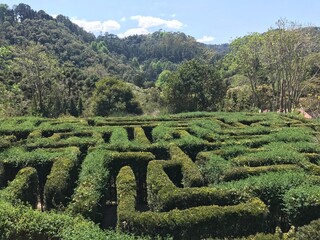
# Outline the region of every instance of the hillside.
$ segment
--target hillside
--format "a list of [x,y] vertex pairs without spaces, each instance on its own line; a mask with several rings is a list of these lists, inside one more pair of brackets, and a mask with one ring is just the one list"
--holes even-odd
[[[133,239],[127,233],[154,238],[171,236],[175,239],[201,239],[208,238],[231,239],[278,239],[279,233],[287,239],[316,239],[318,235],[320,212],[319,194],[320,152],[318,144],[320,126],[318,122],[304,119],[296,115],[270,113],[266,114],[240,113],[203,113],[199,112],[158,117],[104,118],[63,118],[57,119],[35,118],[22,118],[0,119],[0,239],[88,239],[97,240],[109,238],[114,239]],[[102,231],[107,228],[113,231]]]
[[132,36],[122,39],[114,35],[107,33],[103,36],[96,37],[92,34],[87,32],[70,21],[68,17],[59,14],[55,19],[42,10],[37,12],[29,6],[25,4],[20,4],[13,9],[3,4],[0,6],[0,20],[1,46],[16,45],[23,45],[27,44],[31,41],[45,46],[47,50],[57,58],[61,64],[71,64],[78,68],[96,67],[100,65],[104,68],[106,73],[113,74],[118,76],[126,81],[132,82],[136,81],[133,76],[138,75],[141,77],[140,84],[149,81],[154,82],[162,71],[166,69],[175,69],[178,63],[198,57],[202,57],[208,54],[208,50],[204,45],[197,43],[193,37],[187,36],[183,33],[158,32],[144,36]]
[[[4,4],[0,4],[0,116],[12,116],[35,115],[46,117],[58,117],[63,115],[82,116],[100,115],[105,111],[95,111],[100,107],[110,109],[108,116],[117,116],[140,113],[148,115],[197,111],[267,111],[292,112],[302,108],[314,117],[320,116],[320,90],[319,86],[320,72],[319,56],[320,50],[320,32],[318,27],[303,26],[284,19],[279,19],[275,28],[271,28],[263,33],[252,33],[233,40],[230,44],[212,45],[201,44],[193,37],[181,32],[167,32],[159,30],[147,35],[136,35],[123,38],[108,33],[96,37],[73,23],[68,17],[60,15],[54,18],[43,11],[35,11],[25,3],[11,8]],[[109,82],[104,78],[116,78],[120,81],[131,84],[119,85],[116,96],[98,93],[98,81]],[[131,111],[132,102],[139,111]],[[128,95],[120,94],[126,88]],[[97,102],[103,104],[97,108]]]

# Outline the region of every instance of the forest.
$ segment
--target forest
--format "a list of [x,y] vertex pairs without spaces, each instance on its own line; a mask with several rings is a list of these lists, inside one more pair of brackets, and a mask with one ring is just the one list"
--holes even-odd
[[[14,116],[33,115],[47,117],[56,117],[65,115],[80,116],[122,116],[133,114],[152,115],[193,111],[269,111],[290,112],[295,109],[303,108],[315,118],[319,115],[319,64],[320,31],[319,27],[305,27],[281,18],[275,26],[264,33],[252,33],[234,40],[230,44],[216,45],[207,45],[199,43],[192,37],[180,32],[167,32],[160,30],[148,35],[138,35],[122,38],[108,33],[97,37],[85,31],[70,21],[68,17],[60,15],[54,18],[42,11],[34,11],[30,6],[23,4],[10,8],[3,3],[0,7],[0,59],[1,63],[0,76],[0,92],[1,116]],[[109,79],[119,91],[112,93],[113,97],[104,90],[100,81],[109,83]],[[99,105],[109,104],[110,111],[100,112]],[[185,99],[186,103],[182,105],[180,99]]]
[[[42,10],[36,11],[26,4],[11,6],[0,3],[0,240],[37,240],[172,239],[298,240],[319,239],[320,225],[320,120],[320,27],[304,25],[281,18],[264,33],[251,33],[220,45],[206,45],[182,32],[169,32],[161,30],[145,35],[136,35],[123,38],[109,33],[97,36],[84,30],[63,15],[51,16]],[[308,113],[312,119],[307,119],[300,113]]]

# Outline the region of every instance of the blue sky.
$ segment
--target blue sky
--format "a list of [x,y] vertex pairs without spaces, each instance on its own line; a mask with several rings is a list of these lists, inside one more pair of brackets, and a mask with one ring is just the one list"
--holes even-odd
[[54,15],[61,14],[67,16],[73,21],[87,30],[96,34],[107,32],[124,37],[133,34],[147,34],[162,29],[168,31],[179,31],[195,37],[198,41],[208,43],[215,44],[228,43],[235,38],[240,37],[252,32],[266,32],[270,27],[274,27],[277,20],[283,18],[305,25],[311,25],[320,26],[320,13],[319,15],[320,4],[320,0],[94,0],[86,1],[80,0],[76,1],[72,0],[23,0],[17,1],[13,0],[3,1],[0,0],[1,3],[5,3],[10,7],[21,2],[26,3],[36,10],[43,10],[48,13]]

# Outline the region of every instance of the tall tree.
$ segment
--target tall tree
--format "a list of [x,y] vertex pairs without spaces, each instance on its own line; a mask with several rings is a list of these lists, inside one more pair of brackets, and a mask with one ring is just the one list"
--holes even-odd
[[259,83],[259,74],[261,70],[260,56],[261,52],[262,42],[262,36],[256,32],[251,34],[237,39],[232,42],[230,46],[230,52],[226,58],[232,69],[242,74],[248,78],[250,82],[250,86],[253,94],[253,101],[254,107],[259,107],[260,109],[261,104],[259,96],[257,92],[257,87]]
[[16,47],[16,58],[14,59],[15,67],[16,71],[21,72],[22,76],[21,86],[24,90],[26,97],[30,99],[31,98],[34,105],[33,108],[39,115],[45,116],[48,114],[46,104],[48,100],[50,95],[52,94],[51,89],[53,85],[56,80],[56,73],[58,66],[58,61],[46,52],[44,47],[40,45],[36,44],[32,44],[29,46]]
[[267,76],[273,90],[273,110],[279,110],[283,112],[291,111],[293,108],[297,107],[302,91],[303,82],[311,79],[313,77],[309,75],[310,64],[312,64],[311,57],[314,50],[313,44],[316,43],[306,28],[305,30],[301,26],[283,19],[282,19],[277,22],[277,29],[271,29],[264,35],[263,54],[261,55],[263,64],[267,72]]
[[177,71],[171,74],[164,89],[165,97],[167,101],[168,107],[172,112],[204,111],[215,111],[219,109],[221,102],[225,95],[226,91],[226,85],[222,80],[217,70],[212,65],[196,60],[191,60],[182,64]]

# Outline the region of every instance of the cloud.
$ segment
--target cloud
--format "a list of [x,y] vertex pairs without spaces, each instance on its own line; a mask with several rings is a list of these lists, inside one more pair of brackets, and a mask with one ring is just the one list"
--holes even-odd
[[138,15],[130,17],[133,20],[137,20],[138,22],[138,26],[141,28],[147,29],[153,27],[158,27],[163,26],[174,29],[178,29],[182,28],[183,25],[180,21],[176,20],[165,20],[160,18],[149,16],[145,16]]
[[101,21],[89,21],[82,19],[77,19],[76,17],[72,17],[74,18],[71,18],[71,21],[84,29],[89,32],[107,32],[117,30],[121,28],[121,26],[117,21],[113,20],[108,20],[103,22]]
[[127,20],[126,17],[122,17],[121,20],[123,22],[125,22]]
[[212,42],[215,38],[211,36],[204,36],[201,38],[196,40],[199,42],[202,43],[207,43]]
[[143,28],[133,28],[128,30],[124,33],[122,33],[118,34],[119,39],[120,38],[123,38],[134,35],[145,35],[150,33],[147,29]]

